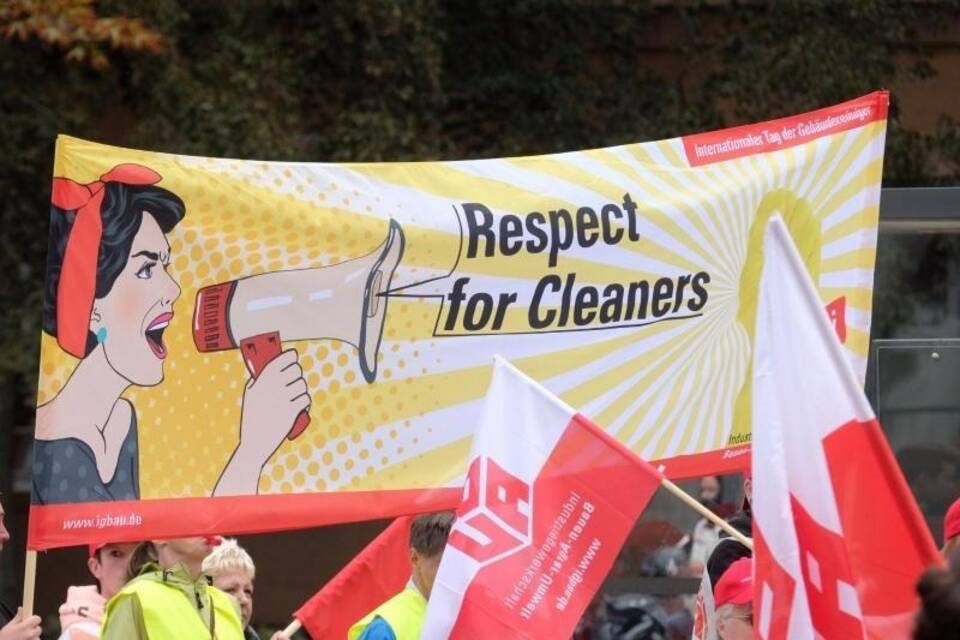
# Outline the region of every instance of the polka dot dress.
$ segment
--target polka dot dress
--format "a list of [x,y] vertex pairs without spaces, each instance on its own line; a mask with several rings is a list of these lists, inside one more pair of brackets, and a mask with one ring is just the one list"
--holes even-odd
[[136,416],[134,412],[129,430],[120,451],[117,468],[109,482],[104,483],[99,476],[94,453],[87,444],[76,438],[66,438],[54,440],[35,440],[34,451],[32,504],[56,504],[139,499],[139,470]]

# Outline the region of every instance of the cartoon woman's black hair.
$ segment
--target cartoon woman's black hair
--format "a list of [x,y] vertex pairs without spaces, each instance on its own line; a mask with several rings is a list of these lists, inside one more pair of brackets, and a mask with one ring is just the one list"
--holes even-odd
[[[185,214],[185,206],[181,198],[166,189],[155,186],[136,186],[115,182],[105,184],[105,197],[101,208],[102,232],[97,264],[95,298],[100,299],[107,295],[128,261],[133,241],[140,228],[144,213],[151,214],[165,235],[182,220]],[[51,205],[50,238],[48,247],[47,272],[43,310],[43,330],[53,337],[57,336],[56,318],[57,292],[67,241],[74,222],[75,214]],[[87,355],[96,347],[96,336],[88,331],[86,350]]]

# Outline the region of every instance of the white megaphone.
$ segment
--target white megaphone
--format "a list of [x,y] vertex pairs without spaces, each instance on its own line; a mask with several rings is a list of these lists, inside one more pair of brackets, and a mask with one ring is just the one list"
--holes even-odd
[[[391,218],[386,240],[370,254],[325,267],[270,272],[208,286],[198,290],[195,308],[193,330],[194,341],[199,351],[208,352],[242,348],[243,342],[250,342],[271,334],[278,334],[271,349],[279,350],[279,341],[334,339],[355,346],[359,353],[359,367],[365,382],[374,382],[377,372],[377,360],[388,304],[387,292],[393,274],[403,255],[405,241],[402,227]],[[248,368],[254,368],[244,353]]]

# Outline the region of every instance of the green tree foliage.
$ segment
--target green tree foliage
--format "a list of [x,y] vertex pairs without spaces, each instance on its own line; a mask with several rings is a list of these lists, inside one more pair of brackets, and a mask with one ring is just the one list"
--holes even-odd
[[[0,376],[14,376],[26,390],[34,388],[54,137],[60,132],[117,145],[201,155],[304,161],[365,161],[495,156],[553,152],[667,137],[698,130],[775,117],[848,99],[906,78],[930,75],[929,54],[918,45],[957,9],[957,2],[925,3],[889,0],[786,0],[775,3],[660,2],[564,0],[475,1],[471,0],[261,0],[239,3],[222,0],[158,0],[149,3],[115,0],[10,0],[0,11],[0,110],[5,127],[0,140],[0,187],[5,196],[0,211],[0,297]],[[885,178],[888,184],[931,184],[960,176],[960,146],[955,123],[944,121],[936,132],[921,134],[901,129],[894,95]]]

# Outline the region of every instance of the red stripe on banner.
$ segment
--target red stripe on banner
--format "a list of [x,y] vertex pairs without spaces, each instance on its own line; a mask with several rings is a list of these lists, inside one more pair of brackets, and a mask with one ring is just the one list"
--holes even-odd
[[[37,550],[111,542],[136,541],[151,538],[176,537],[188,535],[261,533],[391,517],[437,510],[455,509],[459,503],[461,488],[327,492],[302,494],[100,502],[31,506],[29,522],[28,549]],[[743,471],[750,466],[750,445],[664,459],[650,463],[672,480]],[[598,429],[607,439],[612,437]]]
[[462,494],[462,488],[331,492],[275,495],[187,498],[66,504],[30,506],[27,549],[40,551],[52,548],[102,543],[135,541],[212,534],[240,535],[314,527],[457,508]]
[[889,102],[889,92],[878,91],[857,99],[840,104],[798,115],[757,123],[686,136],[682,140],[689,165],[693,167],[790,148],[826,136],[853,129],[873,122],[886,120]]
[[[281,495],[191,498],[42,505],[31,505],[27,548],[37,550],[111,542],[136,541],[150,538],[179,537],[188,535],[261,533],[391,517],[437,510],[455,509],[459,503],[461,488],[329,492]],[[650,463],[672,480],[743,471],[750,467],[750,444],[708,452],[662,459]],[[610,435],[597,428],[602,437],[612,440]]]
[[707,475],[718,475],[741,472],[749,470],[751,465],[751,445],[747,444],[695,454],[678,456],[651,461],[650,464],[659,469],[669,480],[682,480]]

